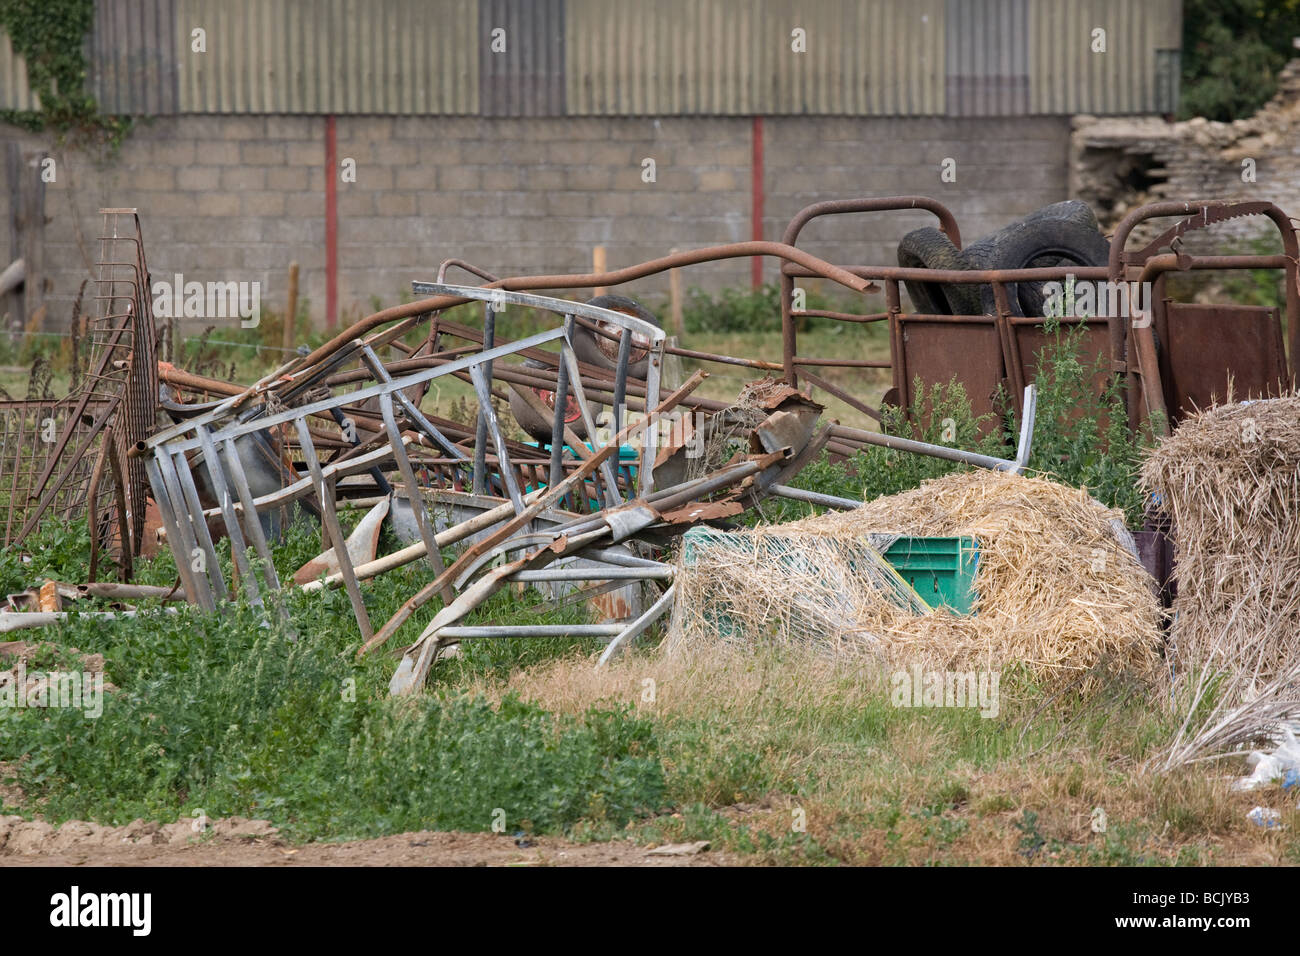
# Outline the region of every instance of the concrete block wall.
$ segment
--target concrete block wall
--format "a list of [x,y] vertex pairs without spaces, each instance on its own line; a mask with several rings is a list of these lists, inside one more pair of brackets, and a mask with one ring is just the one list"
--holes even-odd
[[[592,247],[604,244],[612,268],[683,249],[751,238],[752,121],[747,117],[525,118],[346,116],[336,119],[337,160],[356,160],[356,182],[338,182],[339,307],[343,321],[398,302],[413,278],[433,278],[442,259],[458,256],[502,275],[590,271]],[[284,307],[289,262],[301,264],[300,288],[318,325],[325,320],[325,118],[300,116],[183,116],[142,121],[112,159],[54,150],[48,140],[0,125],[0,143],[16,138],[29,150],[48,149],[57,160],[57,180],[47,186],[45,248],[51,328],[66,324],[80,280],[90,274],[100,206],[138,206],[154,279],[182,273],[188,281],[260,281],[264,306]],[[779,239],[790,217],[806,204],[824,199],[920,193],[936,197],[951,207],[969,240],[1026,211],[1066,197],[1069,123],[1063,116],[988,119],[771,117],[764,119],[765,239]],[[833,262],[893,262],[900,235],[934,220],[923,213],[828,218],[810,226],[800,244]],[[749,283],[747,259],[689,269],[684,283],[709,288]],[[629,285],[630,294],[657,295],[667,292],[666,276]],[[957,161],[956,183],[940,182],[940,163],[949,156]],[[656,182],[642,182],[642,160],[655,160]],[[0,259],[7,261],[8,228],[0,228]],[[775,280],[776,263],[768,261],[763,276]]]
[[[979,118],[870,118],[783,117],[765,120],[765,238],[779,240],[791,218],[804,206],[830,198],[921,195],[943,202],[955,215],[966,243],[1037,207],[1067,198],[1068,119],[1063,117]],[[922,211],[827,216],[807,225],[799,237],[799,247],[838,264],[897,264],[897,241],[911,229],[937,224],[934,216]],[[955,159],[955,182],[941,182],[941,165],[946,158]],[[765,276],[776,277],[775,265],[765,268]]]

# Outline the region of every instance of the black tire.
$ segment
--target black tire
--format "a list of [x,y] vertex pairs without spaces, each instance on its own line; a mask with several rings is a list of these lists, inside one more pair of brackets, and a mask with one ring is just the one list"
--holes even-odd
[[[617,367],[618,342],[600,335],[580,324],[575,323],[573,338],[573,349],[580,361],[614,373]],[[618,295],[603,295],[591,299],[587,304],[632,316],[660,327],[659,320],[652,312],[633,299]],[[648,373],[649,357],[649,348],[641,348],[634,337],[628,368],[628,376],[643,380]]]
[[1069,200],[1042,207],[1022,218],[1021,222],[1032,222],[1041,220],[1060,221],[1068,221],[1100,232],[1100,227],[1094,212],[1088,204],[1081,200]]
[[1098,232],[1100,228],[1094,213],[1087,204],[1079,200],[1070,200],[1042,207],[967,245],[963,251],[972,268],[996,268],[996,250],[1007,238],[1016,234],[1029,224],[1043,222],[1068,222]]
[[[1109,241],[1095,228],[1067,219],[1041,218],[1021,222],[981,241],[982,268],[1008,270],[1034,267],[1087,266],[1105,266],[1109,260]],[[1042,316],[1045,303],[1042,283],[1007,283],[1008,304],[1013,315]],[[987,314],[996,314],[991,285],[981,288],[983,311]]]
[[[962,251],[972,270],[1008,268],[1001,247],[1023,231],[1028,225],[1040,223],[1070,223],[1099,234],[1100,230],[1095,214],[1086,202],[1079,200],[1069,200],[1042,207],[967,245]],[[1026,285],[1009,303],[1014,314],[1040,314],[1043,303],[1040,287]],[[1067,257],[1049,254],[1035,257],[1023,267],[1054,267],[1058,265],[1080,264]],[[976,311],[993,315],[996,310],[991,286],[980,286],[978,290],[982,307]]]
[[[899,244],[897,253],[899,265],[905,268],[920,268],[944,270],[967,270],[971,267],[965,255],[936,227],[926,227],[907,233]],[[929,282],[904,281],[905,286],[916,313],[941,315],[978,313],[981,307],[977,287]]]

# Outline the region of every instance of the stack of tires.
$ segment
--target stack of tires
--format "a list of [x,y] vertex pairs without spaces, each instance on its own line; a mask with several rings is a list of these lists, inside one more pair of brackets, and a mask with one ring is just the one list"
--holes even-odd
[[[1045,267],[1106,266],[1109,256],[1109,245],[1088,205],[1078,199],[1046,206],[958,250],[944,234],[934,227],[921,228],[906,235],[898,247],[898,262],[902,267],[944,270],[1002,270]],[[905,286],[916,313],[966,315],[997,314],[991,285],[905,281]],[[1007,283],[1008,304],[1013,315],[1043,316],[1044,298],[1041,282]]]

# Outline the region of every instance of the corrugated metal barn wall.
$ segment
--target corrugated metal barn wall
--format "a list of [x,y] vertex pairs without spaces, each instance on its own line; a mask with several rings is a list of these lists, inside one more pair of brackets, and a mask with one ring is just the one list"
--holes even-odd
[[[1182,0],[656,0],[652,2],[568,0],[96,0],[90,86],[106,111],[150,115],[177,113],[320,113],[537,115],[994,115],[1169,112],[1176,105]],[[0,35],[0,108],[32,108],[25,67]],[[1106,53],[1091,51],[1093,29],[1106,30]],[[491,52],[492,30],[505,30],[505,52]],[[794,29],[804,30],[807,53],[792,51]],[[192,50],[195,29],[205,30],[206,53]]]
[[[653,3],[622,4],[598,0],[569,0],[566,30],[568,107],[573,114],[635,115],[668,114],[746,115],[754,114],[935,115],[944,113],[944,0],[880,0],[855,4],[831,0],[663,0]],[[794,52],[792,31],[803,29],[807,53]]]
[[947,0],[945,28],[946,40],[946,98],[948,115],[964,116],[1020,115],[1030,111],[1029,40],[1025,27],[1029,0]]
[[170,115],[178,111],[177,55],[174,0],[96,2],[94,26],[91,41],[91,88],[101,109],[108,113],[142,113],[148,115]]
[[[1177,51],[1181,48],[1182,22],[1181,3],[1162,0],[1135,3],[1128,0],[1035,0],[1028,8],[1029,69],[1032,94],[1031,111],[1040,114],[1170,112],[1176,108]],[[1092,51],[1093,30],[1105,30],[1106,53]],[[1167,85],[1172,61],[1173,97],[1157,81],[1163,77]]]
[[25,60],[13,51],[10,39],[4,31],[0,30],[0,109],[22,111],[38,110],[40,106],[39,97],[30,89]]
[[[478,8],[476,0],[381,0],[175,0],[180,113],[281,113],[462,114],[478,112],[479,63]],[[193,53],[192,30],[206,30],[207,53]],[[106,6],[130,0],[97,0]]]
[[564,115],[566,111],[565,82],[565,0],[478,0],[478,41],[484,48],[479,58],[479,109],[483,115],[518,116]]

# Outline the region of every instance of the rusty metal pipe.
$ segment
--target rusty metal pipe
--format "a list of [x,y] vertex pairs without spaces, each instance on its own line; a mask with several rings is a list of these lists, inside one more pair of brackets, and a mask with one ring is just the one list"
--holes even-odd
[[[795,248],[800,232],[812,219],[833,215],[919,209],[931,212],[938,218],[941,230],[957,248],[961,248],[961,237],[955,218],[949,209],[941,203],[928,197],[912,195],[908,196],[864,198],[824,201],[804,207],[790,221],[783,235],[782,243]],[[783,265],[780,271],[780,287],[784,373],[786,381],[793,386],[797,384],[796,367],[792,360],[797,351],[795,326],[792,311],[793,277]]]
[[[689,250],[605,273],[541,275],[500,279],[483,287],[514,291],[597,287],[616,285],[676,268],[706,262],[760,255],[777,257],[799,263],[819,275],[855,291],[864,291],[868,283],[849,272],[796,248],[778,242],[750,241]],[[457,296],[436,296],[382,310],[362,319],[307,355],[289,364],[281,374],[291,375],[313,367],[354,340],[388,323],[454,307],[474,300]]]
[[961,249],[961,236],[955,218],[950,210],[936,199],[918,195],[862,198],[823,201],[804,207],[791,219],[783,235],[782,242],[793,246],[803,228],[813,219],[831,215],[919,209],[933,213],[939,219],[939,228],[957,248]]
[[[946,284],[988,284],[992,282],[1047,281],[1064,278],[1067,274],[1079,279],[1106,279],[1110,275],[1106,266],[1063,266],[1023,268],[999,270],[954,270],[932,269],[896,266],[842,266],[845,270],[865,279],[942,282]],[[797,277],[810,277],[805,272],[793,273]]]
[[815,358],[795,356],[792,360],[795,365],[822,367],[862,368],[876,368],[887,369],[892,367],[892,363],[887,361],[871,360]]
[[806,309],[792,311],[792,315],[797,318],[817,317],[855,323],[870,323],[880,321],[886,321],[889,317],[889,313],[885,312],[864,314],[848,313],[827,310]]

